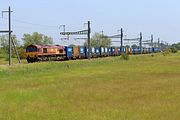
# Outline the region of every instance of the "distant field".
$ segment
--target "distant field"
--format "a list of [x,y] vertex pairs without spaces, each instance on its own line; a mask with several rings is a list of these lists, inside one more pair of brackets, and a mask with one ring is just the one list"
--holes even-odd
[[[0,53],[0,65],[8,65],[9,62],[8,61],[9,59],[7,58],[9,58],[8,55],[9,54],[4,54]],[[16,58],[12,58],[13,63],[16,64],[18,63],[18,59]],[[25,62],[27,61],[23,60],[21,61]]]
[[16,65],[12,67],[0,66],[0,120],[77,120],[180,120],[180,53],[176,54],[172,54],[165,56],[157,53],[153,58],[151,55],[135,56],[131,56],[129,61],[124,61],[117,57],[99,59],[95,59],[90,62],[86,60],[63,62],[50,62],[30,64],[20,65]]

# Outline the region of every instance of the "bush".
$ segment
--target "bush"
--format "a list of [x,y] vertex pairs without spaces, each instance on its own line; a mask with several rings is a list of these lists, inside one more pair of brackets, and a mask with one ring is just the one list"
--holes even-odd
[[155,57],[155,55],[153,54],[151,54],[151,57]]
[[179,51],[174,47],[172,47],[168,50],[172,53],[177,53]]
[[123,60],[129,60],[129,55],[127,54],[122,54],[120,58]]
[[177,53],[179,51],[174,47],[172,47],[168,49],[163,52],[164,57],[165,56],[171,53]]
[[26,59],[26,50],[22,47],[18,49],[19,55],[21,60],[22,59]]
[[163,51],[163,55],[166,56],[169,54],[170,54],[171,50],[170,52],[170,49],[166,49],[168,50]]
[[0,49],[0,58],[4,58],[7,57],[8,54],[7,51],[1,48]]

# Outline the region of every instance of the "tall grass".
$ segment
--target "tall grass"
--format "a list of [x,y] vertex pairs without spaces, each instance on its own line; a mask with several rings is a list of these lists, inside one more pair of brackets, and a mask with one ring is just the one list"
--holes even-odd
[[20,65],[16,65],[12,67],[0,66],[0,119],[15,120],[45,120],[43,119],[55,120],[122,120],[179,120],[180,106],[180,60],[180,53],[176,54],[169,54],[166,56],[159,54],[154,54],[154,58],[150,55],[145,55],[131,56],[128,61],[121,60],[120,57],[116,57],[99,59],[74,61],[62,62],[49,62]]

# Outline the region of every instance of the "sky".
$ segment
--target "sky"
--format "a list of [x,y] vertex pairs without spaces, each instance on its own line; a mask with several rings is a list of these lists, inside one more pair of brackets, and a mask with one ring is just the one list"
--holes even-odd
[[[7,10],[10,5],[13,11],[12,16],[12,24],[13,34],[17,35],[20,40],[24,33],[28,33],[39,32],[49,36],[53,38],[56,44],[68,44],[72,43],[77,44],[82,44],[83,40],[69,40],[71,41],[66,40],[62,41],[63,35],[62,37],[59,33],[63,30],[58,28],[61,25],[66,25],[66,31],[77,31],[85,29],[88,27],[83,24],[88,22],[86,21],[91,21],[92,35],[96,32],[99,32],[103,30],[105,35],[111,35],[118,34],[118,30],[122,27],[127,38],[137,38],[142,31],[144,40],[149,40],[152,33],[154,36],[154,41],[158,41],[157,40],[159,36],[160,40],[166,41],[170,44],[180,42],[180,0],[0,0],[0,11]],[[2,19],[0,14],[0,30],[8,29],[8,20],[7,22],[8,15],[4,14]]]

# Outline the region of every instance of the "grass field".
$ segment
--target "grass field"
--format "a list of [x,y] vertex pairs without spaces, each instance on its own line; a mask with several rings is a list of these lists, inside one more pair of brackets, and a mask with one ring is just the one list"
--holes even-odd
[[[8,54],[2,54],[0,51],[0,65],[8,65],[9,63],[9,62],[8,59],[9,61],[8,56],[9,58]],[[18,62],[18,61],[17,57],[14,57],[13,55],[12,62],[15,64],[19,63]],[[22,60],[23,63],[27,63],[26,60]]]
[[131,56],[129,61],[120,60],[119,57],[95,59],[90,62],[86,60],[63,62],[51,62],[21,65],[16,65],[12,67],[0,66],[0,120],[77,120],[180,120],[180,53],[175,54],[170,54],[166,56],[157,53],[153,58],[151,55],[137,56]]

